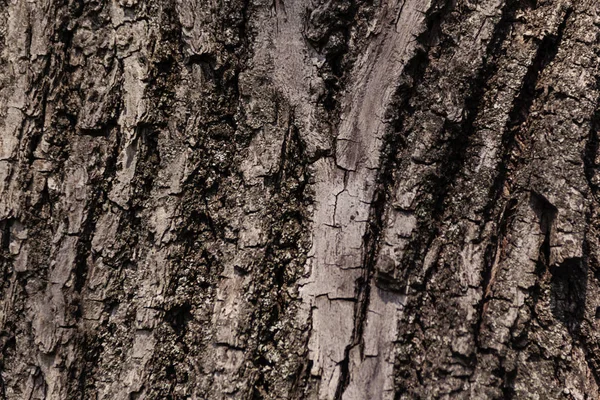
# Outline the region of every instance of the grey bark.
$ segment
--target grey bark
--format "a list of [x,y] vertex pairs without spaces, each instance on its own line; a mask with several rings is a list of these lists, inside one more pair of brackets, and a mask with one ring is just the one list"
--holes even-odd
[[0,0],[0,399],[596,399],[600,397],[600,197],[599,113],[600,5],[596,0],[273,0],[128,0],[118,1]]

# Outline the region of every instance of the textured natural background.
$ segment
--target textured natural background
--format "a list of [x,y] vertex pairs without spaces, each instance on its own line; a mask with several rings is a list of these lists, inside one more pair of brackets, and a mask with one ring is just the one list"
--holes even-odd
[[0,399],[312,399],[335,400],[392,399],[600,399],[600,365],[600,106],[600,2],[589,0],[0,0]]

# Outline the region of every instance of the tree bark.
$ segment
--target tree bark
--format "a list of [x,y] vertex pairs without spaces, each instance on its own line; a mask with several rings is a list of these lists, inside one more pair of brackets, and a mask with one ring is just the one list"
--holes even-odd
[[176,0],[0,0],[0,399],[600,399],[600,196],[599,111],[600,5],[596,0]]

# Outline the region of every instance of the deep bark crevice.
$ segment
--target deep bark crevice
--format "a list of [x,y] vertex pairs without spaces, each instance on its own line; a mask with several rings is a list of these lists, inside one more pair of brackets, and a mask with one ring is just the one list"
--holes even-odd
[[[534,102],[540,94],[536,87],[540,77],[547,65],[552,62],[557,55],[567,21],[572,12],[568,8],[559,26],[556,34],[550,34],[545,36],[537,47],[536,54],[523,79],[519,93],[513,101],[502,139],[502,147],[503,152],[499,164],[499,171],[496,175],[489,195],[490,199],[483,210],[483,224],[493,218],[491,213],[498,213],[496,233],[491,239],[486,251],[485,268],[481,270],[483,295],[478,307],[479,316],[475,328],[475,340],[479,343],[481,330],[486,307],[491,295],[498,262],[503,258],[503,250],[506,245],[507,229],[514,214],[519,193],[510,193],[513,185],[511,176],[527,162],[527,155],[516,151],[521,142],[528,142],[527,138],[517,139],[525,134],[530,112]],[[511,24],[517,11],[516,5],[528,8],[535,8],[535,4],[527,2],[513,2],[507,4],[503,10],[503,14],[498,29],[508,33]],[[543,210],[554,208],[546,201],[534,201],[539,196],[532,194],[532,198],[537,207],[542,209],[542,230],[549,235],[548,218],[555,218]],[[500,51],[501,41],[496,41],[494,53]],[[534,302],[533,311],[537,302],[537,296],[533,292]],[[540,290],[538,282],[532,291]],[[549,254],[541,256],[549,259]],[[507,187],[509,190],[508,199],[506,193]],[[542,261],[545,270],[546,262]],[[542,246],[541,252],[547,248]]]
[[378,286],[385,290],[398,291],[394,283],[375,271],[381,232],[384,226],[384,217],[394,180],[394,171],[397,166],[398,155],[406,145],[406,138],[402,136],[403,121],[411,112],[410,101],[415,95],[419,85],[425,75],[429,61],[427,51],[420,48],[407,64],[391,105],[387,108],[390,119],[388,131],[384,137],[381,158],[381,164],[377,177],[377,184],[370,207],[367,229],[363,238],[363,276],[356,282],[357,300],[355,308],[354,325],[351,343],[346,347],[344,359],[340,364],[342,376],[336,391],[336,399],[341,399],[349,383],[350,378],[349,363],[350,351],[356,346],[360,347],[362,356],[363,340],[363,333],[366,321],[370,295],[370,282],[373,278]]
[[[597,237],[600,196],[600,113],[598,101],[596,4],[591,0],[515,0],[349,1],[253,2],[245,0],[201,4],[186,0],[119,1],[106,3],[80,1],[0,2],[0,300],[0,398],[196,398],[293,399],[377,397],[389,388],[397,399],[461,397],[517,399],[531,394],[542,398],[595,397],[600,379],[600,340],[595,332],[600,320],[600,246]],[[336,160],[356,174],[336,168]]]
[[335,398],[340,399],[348,386],[350,379],[349,363],[351,350],[358,345],[362,357],[364,344],[363,337],[370,297],[370,288],[371,282],[374,278],[377,286],[385,290],[401,291],[393,280],[375,271],[381,233],[384,226],[384,216],[391,190],[394,185],[394,173],[398,166],[398,158],[406,144],[406,138],[401,134],[405,132],[404,121],[412,112],[411,101],[417,93],[419,85],[424,78],[429,64],[429,51],[436,42],[441,34],[439,27],[444,19],[452,10],[454,2],[446,1],[439,4],[433,4],[426,13],[425,22],[428,29],[416,39],[420,45],[416,50],[415,55],[408,61],[396,90],[394,98],[387,111],[388,129],[383,141],[380,166],[377,176],[377,184],[370,207],[367,229],[363,238],[363,274],[356,283],[357,300],[354,315],[354,325],[351,342],[346,348],[344,358],[340,364],[341,376],[336,392]]
[[[517,139],[521,138],[521,143],[528,143],[529,139],[525,137],[530,112],[534,102],[542,92],[537,89],[537,84],[543,71],[556,58],[567,22],[572,13],[572,9],[568,8],[565,13],[556,34],[549,34],[543,37],[538,46],[535,57],[529,66],[521,84],[519,93],[513,102],[505,128],[502,139],[503,154],[490,196],[490,201],[486,207],[484,214],[487,220],[501,198],[506,185],[512,186],[512,177],[522,164],[526,162],[528,155],[515,152],[518,145]],[[506,21],[514,19],[516,10],[508,6]]]

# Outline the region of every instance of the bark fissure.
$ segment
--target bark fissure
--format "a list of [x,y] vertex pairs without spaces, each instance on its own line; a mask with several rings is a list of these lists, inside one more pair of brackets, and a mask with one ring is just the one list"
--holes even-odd
[[[548,64],[556,57],[562,36],[571,12],[569,8],[564,15],[556,33],[546,35],[537,47],[536,54],[521,83],[518,95],[514,98],[502,136],[502,158],[490,192],[490,199],[483,212],[483,221],[485,222],[492,218],[492,213],[497,212],[497,229],[488,246],[485,267],[481,270],[483,295],[478,307],[479,316],[475,328],[475,340],[481,347],[480,334],[487,304],[491,296],[499,265],[504,257],[507,246],[507,229],[516,210],[518,193],[513,193],[513,185],[511,181],[511,174],[515,174],[527,161],[528,155],[524,154],[523,141],[527,142],[527,138],[523,137],[526,133],[526,124],[532,107],[538,93],[537,84],[540,76]],[[505,23],[502,29],[505,33],[503,37],[505,38],[517,10],[508,3],[504,9],[500,24]],[[496,42],[498,47],[490,53],[495,54],[504,39]],[[497,204],[503,204],[501,209]]]
[[425,398],[591,398],[599,394],[600,254],[598,51],[600,9],[594,0],[366,0],[230,1],[218,4],[203,0],[132,0],[104,3],[0,0],[0,399],[143,398],[378,400]]
[[[387,132],[384,137],[373,198],[370,204],[368,221],[362,244],[363,257],[362,264],[362,274],[356,282],[356,303],[354,311],[354,325],[350,342],[344,350],[344,359],[340,362],[341,370],[341,376],[335,394],[335,399],[341,400],[350,382],[350,370],[349,366],[350,354],[353,348],[359,347],[360,357],[364,358],[364,332],[369,308],[371,287],[372,282],[385,291],[403,292],[403,288],[398,288],[393,280],[389,281],[376,270],[379,243],[384,225],[384,215],[390,196],[390,189],[394,183],[393,171],[397,166],[397,158],[406,144],[406,138],[401,134],[403,130],[403,121],[410,113],[410,103],[424,76],[429,62],[428,50],[431,44],[438,40],[438,31],[432,27],[440,25],[445,15],[451,12],[451,2],[446,2],[441,5],[434,4],[426,11],[425,23],[429,29],[416,38],[421,47],[416,49],[415,54],[407,63],[397,86],[392,103],[388,107],[387,113],[389,116]],[[405,3],[400,6],[395,24],[398,24]]]
[[[502,196],[507,184],[509,193],[512,186],[511,181],[507,182],[510,177],[510,173],[514,174],[527,159],[528,155],[523,153],[522,143],[528,143],[528,138],[524,137],[527,129],[526,125],[534,101],[539,94],[537,84],[540,76],[548,64],[552,62],[557,55],[567,22],[572,12],[570,7],[565,12],[561,22],[555,34],[550,33],[544,36],[537,48],[535,57],[529,66],[521,84],[518,96],[514,99],[507,123],[502,138],[502,146],[504,150],[501,163],[499,164],[500,170],[495,179],[493,197],[489,203],[488,210],[493,210],[494,206]],[[521,151],[515,152],[516,146]]]

